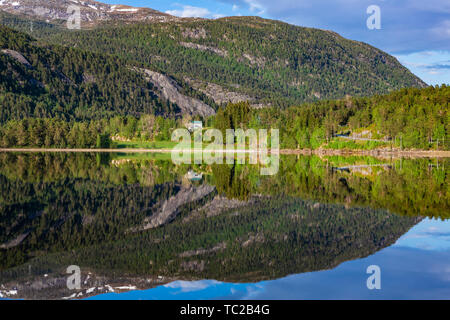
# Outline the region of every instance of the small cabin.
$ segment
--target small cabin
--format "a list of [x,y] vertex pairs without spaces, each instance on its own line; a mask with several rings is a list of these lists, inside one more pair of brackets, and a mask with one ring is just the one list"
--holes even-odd
[[186,174],[186,178],[192,181],[201,181],[203,177],[203,174],[201,173],[197,173],[191,170]]
[[191,122],[187,125],[187,129],[191,132],[193,132],[200,129],[200,131],[203,127],[202,121],[193,121]]

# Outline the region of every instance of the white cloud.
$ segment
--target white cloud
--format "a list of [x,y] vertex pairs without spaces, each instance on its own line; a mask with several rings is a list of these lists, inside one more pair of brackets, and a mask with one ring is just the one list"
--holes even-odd
[[428,57],[431,56],[435,55],[436,53],[437,52],[429,51],[422,51],[424,52],[420,52],[417,54]]
[[164,285],[165,288],[180,289],[182,293],[183,292],[187,292],[200,291],[216,285],[220,283],[220,282],[213,280],[188,281],[184,281],[180,280]]
[[198,18],[209,18],[216,19],[221,18],[226,16],[226,15],[218,13],[214,13],[210,12],[207,8],[196,7],[188,5],[184,5],[182,6],[180,5],[182,9],[178,10],[167,10],[166,13],[171,15],[180,17],[185,18],[193,17]]
[[234,11],[234,12],[238,10],[239,10],[239,6],[235,4],[232,6],[232,11]]
[[266,9],[259,1],[255,0],[244,0],[245,3],[249,6],[249,10],[252,12],[257,12],[257,14],[261,14],[260,15],[265,13]]
[[181,10],[169,10],[165,12],[168,14],[184,18],[191,17],[201,17],[206,18],[211,16],[211,12],[208,9],[186,5],[184,5]]

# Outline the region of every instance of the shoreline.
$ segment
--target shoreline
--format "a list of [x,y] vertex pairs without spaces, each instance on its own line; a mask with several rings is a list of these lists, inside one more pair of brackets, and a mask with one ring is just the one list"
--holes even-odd
[[[446,158],[450,157],[450,151],[422,150],[389,150],[385,149],[363,150],[320,149],[312,150],[308,149],[281,149],[278,154],[287,155],[307,155],[330,156],[336,155],[339,156],[362,156],[385,157],[400,157],[423,158]],[[71,149],[49,148],[0,148],[0,152],[24,152],[37,153],[42,152],[65,153],[172,153],[173,149],[139,149],[135,148],[113,149],[89,149],[77,148]],[[257,150],[235,150],[231,151],[223,150],[217,150],[213,152],[226,154],[231,152],[236,153],[261,153]],[[209,152],[205,150],[186,149],[184,150],[179,150],[179,152]]]
[[293,150],[287,149],[285,150],[280,150],[280,154],[294,154],[307,155],[330,156],[366,156],[379,157],[402,158],[450,158],[450,151],[424,150],[389,150],[385,149],[363,150],[328,149],[304,150]]

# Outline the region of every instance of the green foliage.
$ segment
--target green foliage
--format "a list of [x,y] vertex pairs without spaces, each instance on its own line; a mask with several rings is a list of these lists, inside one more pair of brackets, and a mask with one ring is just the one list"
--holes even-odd
[[[347,95],[362,96],[385,93],[405,87],[421,87],[426,84],[412,74],[393,57],[377,49],[366,44],[345,39],[333,32],[295,26],[280,22],[253,17],[233,17],[221,19],[185,22],[181,24],[177,23],[135,23],[130,25],[104,24],[92,29],[77,31],[60,29],[56,27],[52,30],[45,28],[40,37],[50,42],[83,49],[104,54],[110,54],[125,60],[130,64],[140,63],[147,67],[152,67],[177,79],[185,91],[189,91],[203,100],[210,99],[196,91],[192,91],[185,79],[194,79],[204,84],[215,83],[230,91],[242,93],[255,98],[257,103],[281,107],[322,99],[338,99]],[[12,26],[28,31],[16,22],[4,21]],[[196,31],[203,36],[191,36]],[[203,45],[203,51],[194,47]],[[34,32],[32,36],[37,36],[38,32]]]
[[111,142],[108,134],[101,133],[104,129],[101,121],[93,121],[89,123],[79,123],[73,122],[69,123],[62,120],[52,119],[25,119],[17,121],[10,121],[0,128],[0,133],[2,137],[0,140],[0,147],[8,148],[19,147],[56,148],[91,148],[95,147],[99,144],[106,148],[111,147]]
[[[20,120],[12,120],[0,127],[0,147],[6,148],[23,147],[64,148],[109,148],[116,147],[119,142],[113,144],[112,137],[136,141],[141,141],[151,139],[158,141],[170,141],[172,132],[180,122],[169,118],[149,116],[145,116],[140,119],[129,116],[119,116],[108,119],[79,122],[72,121],[68,122],[56,119],[37,119],[33,118]],[[149,122],[148,117],[152,117],[153,121]]]
[[143,114],[158,114],[168,116],[178,112],[178,107],[158,98],[152,84],[145,79],[143,75],[129,67],[125,61],[111,56],[91,53],[87,51],[55,45],[50,46],[35,43],[31,37],[0,25],[0,49],[14,50],[29,62],[29,66],[6,54],[0,52],[0,124],[10,120],[15,120],[32,117],[37,118],[46,118],[55,117],[66,120],[85,120],[107,118],[117,115],[128,115],[139,116]]
[[[280,141],[282,148],[291,148],[295,144],[300,148],[309,148],[316,149],[334,140],[326,147],[336,149],[346,148],[353,149],[369,149],[392,145],[397,148],[436,149],[450,150],[449,132],[450,128],[449,116],[450,86],[443,85],[421,89],[412,88],[400,90],[387,95],[362,98],[353,98],[349,97],[339,100],[324,101],[292,107],[282,111],[272,108],[260,110],[252,110],[250,124],[258,122],[254,127],[276,128],[280,130]],[[373,135],[386,141],[342,141],[336,138],[338,133],[360,132],[362,127],[369,128]]]
[[238,129],[246,129],[250,120],[251,110],[250,106],[248,102],[242,102],[238,103],[230,103],[224,108],[220,108],[214,118],[214,127],[222,132],[224,138],[226,135],[226,130],[229,129],[235,130]]
[[[211,276],[234,276],[254,270],[256,255],[270,267],[275,258],[282,267],[273,269],[282,273],[315,268],[310,264],[301,264],[309,259],[305,248],[309,248],[315,263],[320,256],[322,268],[341,255],[345,247],[348,254],[365,255],[388,244],[386,240],[393,241],[422,217],[448,218],[448,160],[399,160],[381,168],[387,161],[365,157],[331,157],[327,158],[286,156],[281,158],[279,175],[260,177],[258,166],[218,165],[203,168],[204,172],[210,172],[203,183],[214,185],[225,206],[208,208],[216,192],[194,202],[186,201],[179,209],[179,215],[173,223],[144,232],[129,232],[145,224],[167,199],[177,195],[183,187],[181,181],[189,168],[174,166],[170,160],[134,159],[131,155],[35,153],[1,153],[0,158],[0,244],[8,243],[24,234],[28,235],[21,244],[8,249],[0,249],[0,269],[7,269],[22,264],[55,259],[64,265],[67,259],[75,259],[84,265],[101,271],[110,270],[142,273],[172,274],[178,272],[189,275],[191,270],[180,268],[181,263],[195,260],[195,256],[180,255],[187,251],[212,248],[219,243],[227,243],[225,251],[212,251],[208,258],[212,265],[204,270]],[[358,170],[339,171],[334,168],[365,164],[372,168],[370,174],[360,174]],[[345,231],[346,237],[333,240],[329,236],[340,235]],[[367,245],[362,250],[361,243],[368,235]],[[323,256],[319,254],[323,248],[326,252]],[[223,268],[217,268],[224,261]],[[400,217],[392,213],[410,217]]]
[[111,144],[111,140],[109,135],[107,134],[97,134],[96,147],[99,148],[110,148]]
[[389,144],[385,142],[371,141],[346,141],[337,139],[332,141],[325,146],[326,149],[343,150],[347,149],[352,150],[370,150],[380,148],[387,147],[390,145]]

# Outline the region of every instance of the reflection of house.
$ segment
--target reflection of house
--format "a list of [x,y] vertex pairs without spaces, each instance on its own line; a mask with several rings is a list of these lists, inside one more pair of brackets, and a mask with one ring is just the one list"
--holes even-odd
[[[338,171],[343,172],[345,172],[353,174],[360,174],[365,176],[372,175],[375,167],[380,168],[383,170],[387,170],[392,168],[392,165],[388,164],[376,164],[372,165],[351,165],[344,167],[333,167],[330,169],[334,172]],[[377,175],[378,174],[379,174],[383,171],[378,171]]]
[[203,175],[201,173],[197,173],[191,170],[186,174],[186,178],[192,181],[198,181],[202,180]]
[[202,127],[202,121],[193,121],[188,124],[187,125],[187,129],[191,132],[193,132],[197,130],[202,129],[203,125]]

